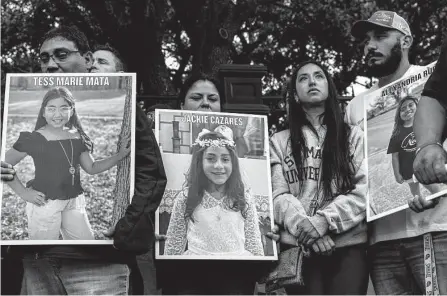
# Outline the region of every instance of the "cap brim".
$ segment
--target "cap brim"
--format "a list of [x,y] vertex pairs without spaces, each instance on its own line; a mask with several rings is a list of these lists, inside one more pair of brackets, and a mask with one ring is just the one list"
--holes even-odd
[[351,30],[351,35],[357,39],[361,39],[364,38],[365,34],[369,31],[375,28],[379,27],[387,29],[395,29],[395,28],[388,26],[380,24],[375,23],[368,20],[363,20],[355,22]]

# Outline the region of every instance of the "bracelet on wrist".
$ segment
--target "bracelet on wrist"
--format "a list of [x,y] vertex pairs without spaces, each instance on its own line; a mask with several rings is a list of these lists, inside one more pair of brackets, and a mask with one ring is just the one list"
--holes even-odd
[[442,149],[443,147],[443,145],[439,142],[429,142],[431,143],[427,143],[422,145],[416,149],[415,155],[417,155],[420,151],[428,146],[435,145],[437,145],[441,147]]

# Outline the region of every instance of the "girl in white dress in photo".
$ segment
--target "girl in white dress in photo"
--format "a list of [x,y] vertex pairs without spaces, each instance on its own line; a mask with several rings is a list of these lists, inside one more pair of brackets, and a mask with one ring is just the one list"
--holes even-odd
[[212,132],[204,129],[199,135],[193,146],[191,165],[187,174],[184,188],[175,199],[166,239],[164,255],[206,255],[229,256],[263,256],[264,254],[255,201],[251,197],[242,180],[238,159],[235,149],[232,130],[226,126],[219,126]]

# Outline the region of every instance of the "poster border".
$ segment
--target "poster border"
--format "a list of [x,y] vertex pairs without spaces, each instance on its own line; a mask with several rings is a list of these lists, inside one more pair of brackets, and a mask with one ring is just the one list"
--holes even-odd
[[[404,76],[399,79],[380,88],[369,93],[366,93],[363,98],[364,102],[363,115],[364,115],[363,126],[365,140],[364,142],[365,164],[368,178],[367,179],[367,184],[368,188],[367,193],[367,222],[371,222],[387,216],[401,211],[409,208],[408,202],[405,204],[372,216],[371,210],[370,195],[369,172],[368,159],[369,161],[368,149],[368,145],[367,104],[367,100],[376,92],[382,91],[395,85],[397,85],[403,81],[413,76],[417,76],[418,74],[422,73],[429,68],[435,68],[437,61],[434,61],[424,66],[419,70],[410,75]],[[443,195],[447,194],[447,189],[445,189],[433,194],[427,196],[425,200],[431,200]],[[413,180],[417,180],[414,175],[413,176]],[[431,75],[430,73],[427,79],[428,80]]]
[[[132,79],[130,87],[131,87],[131,133],[130,176],[130,204],[134,195],[135,187],[135,156],[136,138],[135,134],[136,130],[136,73],[117,72],[119,73],[6,73],[5,95],[2,128],[1,143],[6,143],[7,120],[9,113],[9,99],[11,78],[16,77],[89,77],[129,77]],[[21,240],[3,240],[0,234],[0,245],[113,245],[113,239],[101,240],[31,240],[27,239]],[[2,211],[1,207],[3,198],[4,181],[0,181],[0,221],[2,221]],[[0,159],[4,162],[6,150],[6,145],[1,145],[0,150]],[[70,90],[70,85],[66,87]]]
[[[271,229],[274,229],[273,197],[271,177],[269,145],[268,124],[268,119],[266,115],[249,114],[241,113],[215,112],[195,110],[197,111],[178,109],[156,109],[154,118],[155,122],[155,136],[159,144],[159,124],[160,110],[164,113],[190,113],[195,114],[200,113],[204,115],[209,115],[232,116],[232,117],[236,116],[262,118],[264,125],[264,151],[266,151],[266,160],[268,184],[268,190],[270,207],[269,208],[271,224]],[[269,238],[272,242],[273,250],[273,255],[255,256],[235,256],[230,255],[226,256],[214,255],[160,255],[160,245],[159,241],[156,241],[155,248],[155,259],[164,260],[197,260],[233,260],[267,261],[278,260],[278,254],[277,245],[275,241]],[[159,214],[160,209],[158,207],[155,214],[155,228],[157,233],[159,233],[160,221],[159,217],[160,213]]]

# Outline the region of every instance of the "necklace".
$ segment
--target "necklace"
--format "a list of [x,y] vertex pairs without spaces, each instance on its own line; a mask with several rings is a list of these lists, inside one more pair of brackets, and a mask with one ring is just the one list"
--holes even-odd
[[222,212],[223,208],[223,197],[222,199],[218,201],[219,212],[217,214],[217,221],[220,221],[221,219]]
[[210,193],[208,194],[215,200],[216,204],[217,202],[218,212],[216,216],[216,220],[219,221],[221,220],[222,211],[223,209],[224,195],[221,193],[217,191],[219,193],[220,197],[220,199],[218,199],[215,197]]
[[321,150],[321,146],[324,140],[324,136],[322,132],[322,131],[326,128],[322,125],[321,124],[317,130],[316,128],[317,136],[314,135],[314,133],[311,133],[313,137],[317,140],[317,143],[316,150]]
[[70,166],[69,168],[69,172],[72,176],[72,186],[74,186],[74,182],[75,174],[76,171],[73,165],[73,147],[72,143],[71,138],[69,138],[71,146],[71,162],[63,146],[59,139],[58,141],[61,147],[62,148],[65,155]]

